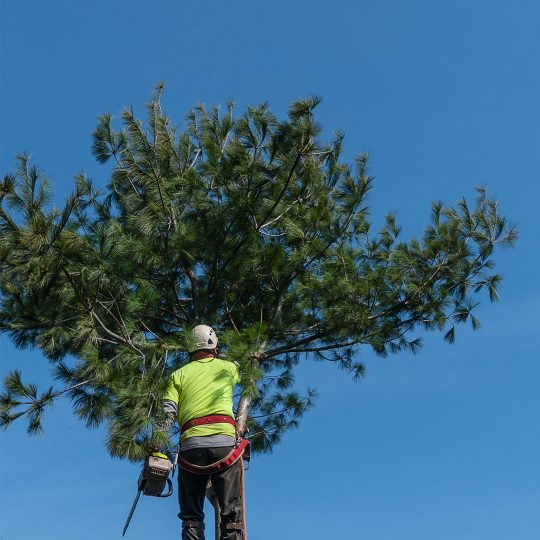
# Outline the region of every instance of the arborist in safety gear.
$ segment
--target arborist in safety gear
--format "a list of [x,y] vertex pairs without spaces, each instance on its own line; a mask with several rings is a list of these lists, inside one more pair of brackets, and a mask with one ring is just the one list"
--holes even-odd
[[238,367],[235,363],[218,358],[218,339],[213,329],[205,324],[193,328],[193,344],[190,348],[190,362],[171,374],[164,398],[164,406],[168,421],[159,429],[167,431],[176,418],[181,431],[179,459],[179,517],[182,521],[182,540],[204,540],[204,500],[209,480],[213,487],[219,503],[221,521],[220,540],[238,540],[244,538],[243,479],[244,474],[242,456],[248,443],[237,435],[233,411],[233,390],[240,379]]

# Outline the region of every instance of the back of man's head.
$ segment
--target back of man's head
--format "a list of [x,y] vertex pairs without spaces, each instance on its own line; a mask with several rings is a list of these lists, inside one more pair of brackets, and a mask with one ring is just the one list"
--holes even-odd
[[196,325],[193,329],[188,352],[192,355],[200,351],[203,351],[215,354],[217,353],[218,339],[214,331],[210,326],[204,325]]

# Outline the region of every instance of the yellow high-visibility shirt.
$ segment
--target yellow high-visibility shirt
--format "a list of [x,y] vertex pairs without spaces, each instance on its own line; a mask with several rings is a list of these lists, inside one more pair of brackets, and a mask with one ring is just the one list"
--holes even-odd
[[[170,377],[164,399],[172,401],[177,404],[177,416],[179,427],[191,419],[216,414],[222,414],[234,417],[233,408],[233,395],[234,387],[240,380],[238,368],[235,363],[217,358],[207,358],[199,360],[194,360],[172,373]],[[212,424],[193,427],[181,434],[181,442],[190,437],[220,434],[235,436],[235,430],[232,425],[225,423]]]

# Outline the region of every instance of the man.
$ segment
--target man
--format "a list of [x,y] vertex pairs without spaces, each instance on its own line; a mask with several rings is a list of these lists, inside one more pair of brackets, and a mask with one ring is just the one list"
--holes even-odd
[[239,444],[233,414],[233,390],[240,379],[237,364],[218,358],[218,340],[213,328],[201,324],[193,329],[193,344],[189,350],[191,361],[171,374],[165,395],[164,406],[168,420],[164,429],[168,429],[176,417],[181,430],[179,462],[179,490],[180,518],[183,523],[182,540],[204,540],[204,515],[203,508],[207,485],[210,480],[218,499],[221,517],[220,540],[238,540],[244,538],[243,493],[243,465],[241,457],[245,442]]

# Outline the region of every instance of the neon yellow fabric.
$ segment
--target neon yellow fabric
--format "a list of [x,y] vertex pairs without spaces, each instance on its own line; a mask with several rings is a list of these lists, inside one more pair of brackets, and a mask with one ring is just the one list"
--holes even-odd
[[[175,402],[178,407],[178,422],[179,426],[194,418],[215,414],[222,414],[234,417],[233,410],[233,393],[234,387],[240,380],[237,364],[217,358],[206,358],[193,361],[172,373],[164,398]],[[207,425],[193,427],[181,434],[181,441],[194,436],[204,436],[217,434],[236,435],[233,425],[222,423]]]

